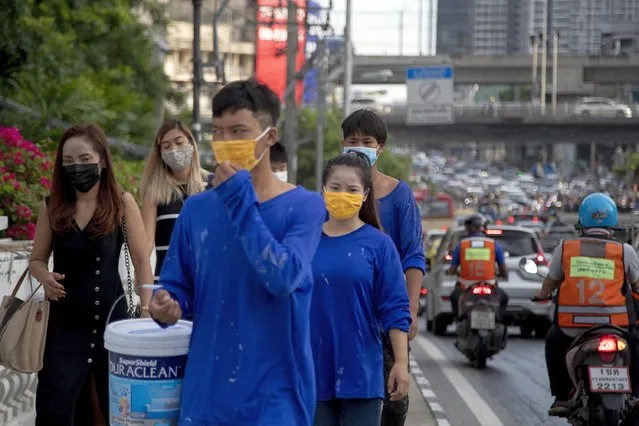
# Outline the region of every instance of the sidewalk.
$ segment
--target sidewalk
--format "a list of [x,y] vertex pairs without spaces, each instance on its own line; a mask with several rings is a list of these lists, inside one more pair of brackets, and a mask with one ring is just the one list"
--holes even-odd
[[411,374],[411,384],[409,396],[409,400],[410,400],[408,416],[405,426],[436,426],[436,421],[431,411],[420,392],[413,376]]
[[[412,375],[411,376],[411,386],[409,395],[410,401],[408,416],[405,426],[436,426],[436,421],[431,411],[424,400]],[[35,425],[35,413],[31,412],[25,414],[20,421],[16,421],[7,426],[31,426]]]

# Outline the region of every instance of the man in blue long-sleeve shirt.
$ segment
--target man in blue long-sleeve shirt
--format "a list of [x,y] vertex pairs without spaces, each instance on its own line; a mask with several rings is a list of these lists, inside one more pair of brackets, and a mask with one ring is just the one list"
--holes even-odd
[[321,196],[279,180],[271,171],[269,149],[277,140],[275,125],[279,116],[280,104],[276,94],[266,86],[253,80],[228,84],[213,98],[213,148],[219,165],[215,171],[213,190],[189,197],[176,223],[159,281],[163,288],[156,293],[149,309],[154,319],[162,324],[174,324],[182,315],[193,314],[193,331],[184,380],[180,424],[215,426],[310,426],[313,422],[316,392],[309,328],[309,319],[312,283],[311,262],[318,245],[326,212]]
[[[423,246],[421,216],[410,186],[405,182],[379,172],[376,162],[385,147],[387,139],[387,129],[380,116],[369,110],[362,109],[354,112],[345,119],[342,124],[344,151],[357,151],[366,155],[372,167],[374,192],[377,198],[380,218],[384,231],[391,237],[399,254],[405,276],[410,303],[412,321],[408,337],[410,341],[418,334],[418,324],[417,317],[421,287],[426,265]],[[382,418],[382,426],[403,426],[406,420],[409,402],[407,397],[400,401],[392,401],[386,393]],[[384,360],[386,377],[393,364],[392,349],[388,336],[384,335]]]

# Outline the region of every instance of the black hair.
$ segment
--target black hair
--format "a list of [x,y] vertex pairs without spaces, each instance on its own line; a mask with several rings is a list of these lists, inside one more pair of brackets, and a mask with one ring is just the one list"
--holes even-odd
[[279,142],[277,142],[271,146],[270,151],[270,158],[271,164],[276,163],[287,163],[288,159],[287,152],[285,146]]
[[344,140],[348,137],[358,135],[374,137],[380,145],[384,145],[387,140],[387,129],[385,124],[379,115],[370,110],[364,109],[360,109],[350,114],[342,123],[342,130]]
[[222,88],[214,97],[212,101],[213,117],[220,117],[227,111],[234,112],[244,109],[252,111],[254,115],[268,115],[270,122],[266,126],[272,126],[276,125],[280,114],[280,101],[276,93],[265,84],[252,78],[247,80],[241,80],[230,83]]
[[342,166],[357,169],[365,192],[367,192],[367,196],[359,212],[359,218],[364,222],[380,230],[382,229],[377,209],[377,205],[374,192],[371,168],[371,165],[366,155],[355,151],[351,151],[344,154],[341,154],[328,161],[323,173],[322,180],[323,185],[325,186],[329,178],[334,167]]

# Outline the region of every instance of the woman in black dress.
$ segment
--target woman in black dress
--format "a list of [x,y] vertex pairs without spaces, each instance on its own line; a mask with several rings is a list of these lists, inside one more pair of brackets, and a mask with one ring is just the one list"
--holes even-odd
[[[50,196],[40,210],[30,264],[31,274],[43,285],[47,298],[51,302],[43,369],[38,374],[39,381],[36,398],[36,425],[84,426],[108,424],[108,361],[103,339],[108,312],[114,302],[124,292],[118,270],[119,254],[124,241],[125,228],[138,284],[152,283],[152,275],[140,211],[133,197],[127,193],[122,193],[115,179],[105,134],[98,126],[88,124],[71,127],[65,132],[57,150]],[[147,316],[151,290],[140,291],[142,315]],[[124,319],[127,308],[123,299],[110,320]],[[53,271],[48,270],[48,261],[52,251],[54,264]]]
[[200,166],[199,154],[194,138],[189,130],[181,121],[167,121],[157,132],[152,150],[147,162],[140,188],[141,199],[143,200],[142,215],[151,252],[155,246],[156,254],[155,281],[159,276],[169,244],[175,222],[187,197],[205,190],[206,173]]

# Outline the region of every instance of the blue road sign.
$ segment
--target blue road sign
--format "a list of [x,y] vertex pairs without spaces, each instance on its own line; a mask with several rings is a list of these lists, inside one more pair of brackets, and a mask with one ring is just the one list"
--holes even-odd
[[453,70],[452,66],[433,66],[431,67],[420,67],[408,68],[406,71],[406,76],[407,80],[421,80],[444,79],[453,79]]

